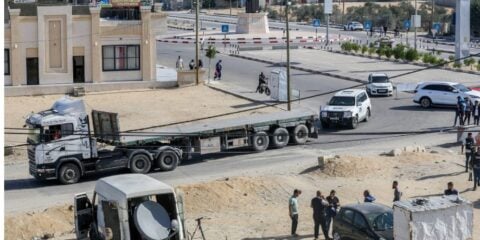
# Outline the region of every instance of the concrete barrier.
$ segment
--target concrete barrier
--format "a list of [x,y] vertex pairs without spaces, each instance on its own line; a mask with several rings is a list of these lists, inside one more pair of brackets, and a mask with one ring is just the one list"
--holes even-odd
[[[284,49],[288,49],[287,48],[286,46],[272,46],[272,50]],[[290,46],[290,49],[297,49],[300,47],[297,45],[293,45],[295,46]]]
[[254,51],[263,50],[263,47],[259,47],[261,46],[257,47],[239,47],[239,51]]
[[[177,71],[177,79],[178,85],[179,87],[188,86],[194,85],[196,82],[196,71],[194,70],[181,70]],[[203,68],[202,67],[199,71],[199,82],[202,82],[206,80],[206,70]]]

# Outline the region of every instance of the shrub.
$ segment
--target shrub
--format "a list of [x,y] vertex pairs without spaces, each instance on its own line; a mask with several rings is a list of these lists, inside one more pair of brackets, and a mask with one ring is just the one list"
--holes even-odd
[[456,58],[452,55],[451,55],[448,57],[449,61],[454,61],[455,59]]
[[397,44],[393,50],[393,55],[395,59],[404,59],[405,57],[405,45],[402,44],[398,44],[398,46]]
[[351,47],[353,51],[355,51],[356,54],[360,49],[360,45],[355,43],[352,43]]
[[377,49],[376,52],[380,58],[381,57],[384,55],[385,55],[385,48],[383,47],[381,47]]
[[419,59],[419,53],[414,48],[410,48],[406,51],[405,55],[405,59],[409,61],[414,61]]
[[369,56],[370,56],[374,53],[376,49],[374,47],[370,47],[368,50],[368,52]]
[[389,47],[385,48],[385,55],[389,60],[393,54],[393,49]]
[[453,66],[455,68],[461,68],[462,67],[462,63],[458,61],[454,63]]
[[422,60],[424,63],[435,64],[438,62],[437,58],[433,54],[429,53],[423,55]]
[[480,72],[480,62],[479,62],[476,67],[478,72],[479,70]]
[[352,49],[352,43],[347,41],[348,42],[345,42],[341,44],[341,48],[343,51],[347,51],[348,52],[352,51],[353,47]]
[[368,49],[367,45],[363,45],[361,49],[362,54],[365,54],[368,50]]
[[473,70],[473,65],[475,64],[475,60],[472,58],[468,58],[464,60],[464,63],[466,67],[471,66],[471,70]]

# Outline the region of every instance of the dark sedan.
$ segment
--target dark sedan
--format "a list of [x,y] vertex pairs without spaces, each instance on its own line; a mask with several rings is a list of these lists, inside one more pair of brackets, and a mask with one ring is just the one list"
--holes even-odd
[[384,205],[373,203],[362,203],[360,204],[354,204],[343,206],[335,218],[333,225],[333,234],[334,240],[357,240],[361,239],[382,240],[393,240],[393,209]]

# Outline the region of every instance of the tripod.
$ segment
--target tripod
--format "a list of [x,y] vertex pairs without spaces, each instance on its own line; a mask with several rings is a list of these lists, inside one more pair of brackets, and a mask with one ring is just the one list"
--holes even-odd
[[[193,240],[194,237],[196,232],[198,231],[196,230],[200,230],[200,235],[201,233],[202,240],[206,240],[201,224],[201,220],[205,218],[203,217],[201,217],[194,220],[197,222],[197,225],[195,229],[192,234],[190,239]],[[206,217],[205,219],[207,219]]]

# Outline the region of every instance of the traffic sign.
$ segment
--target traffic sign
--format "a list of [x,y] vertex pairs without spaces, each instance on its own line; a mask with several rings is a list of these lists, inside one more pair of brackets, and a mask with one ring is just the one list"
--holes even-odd
[[229,32],[229,25],[221,25],[222,32],[225,33]]
[[410,20],[404,20],[403,25],[405,29],[410,29],[411,25]]
[[366,20],[364,23],[364,29],[367,30],[371,29],[372,25],[372,21],[370,20]]
[[313,23],[312,23],[314,27],[320,27],[321,23],[320,24],[320,19],[313,19]]

